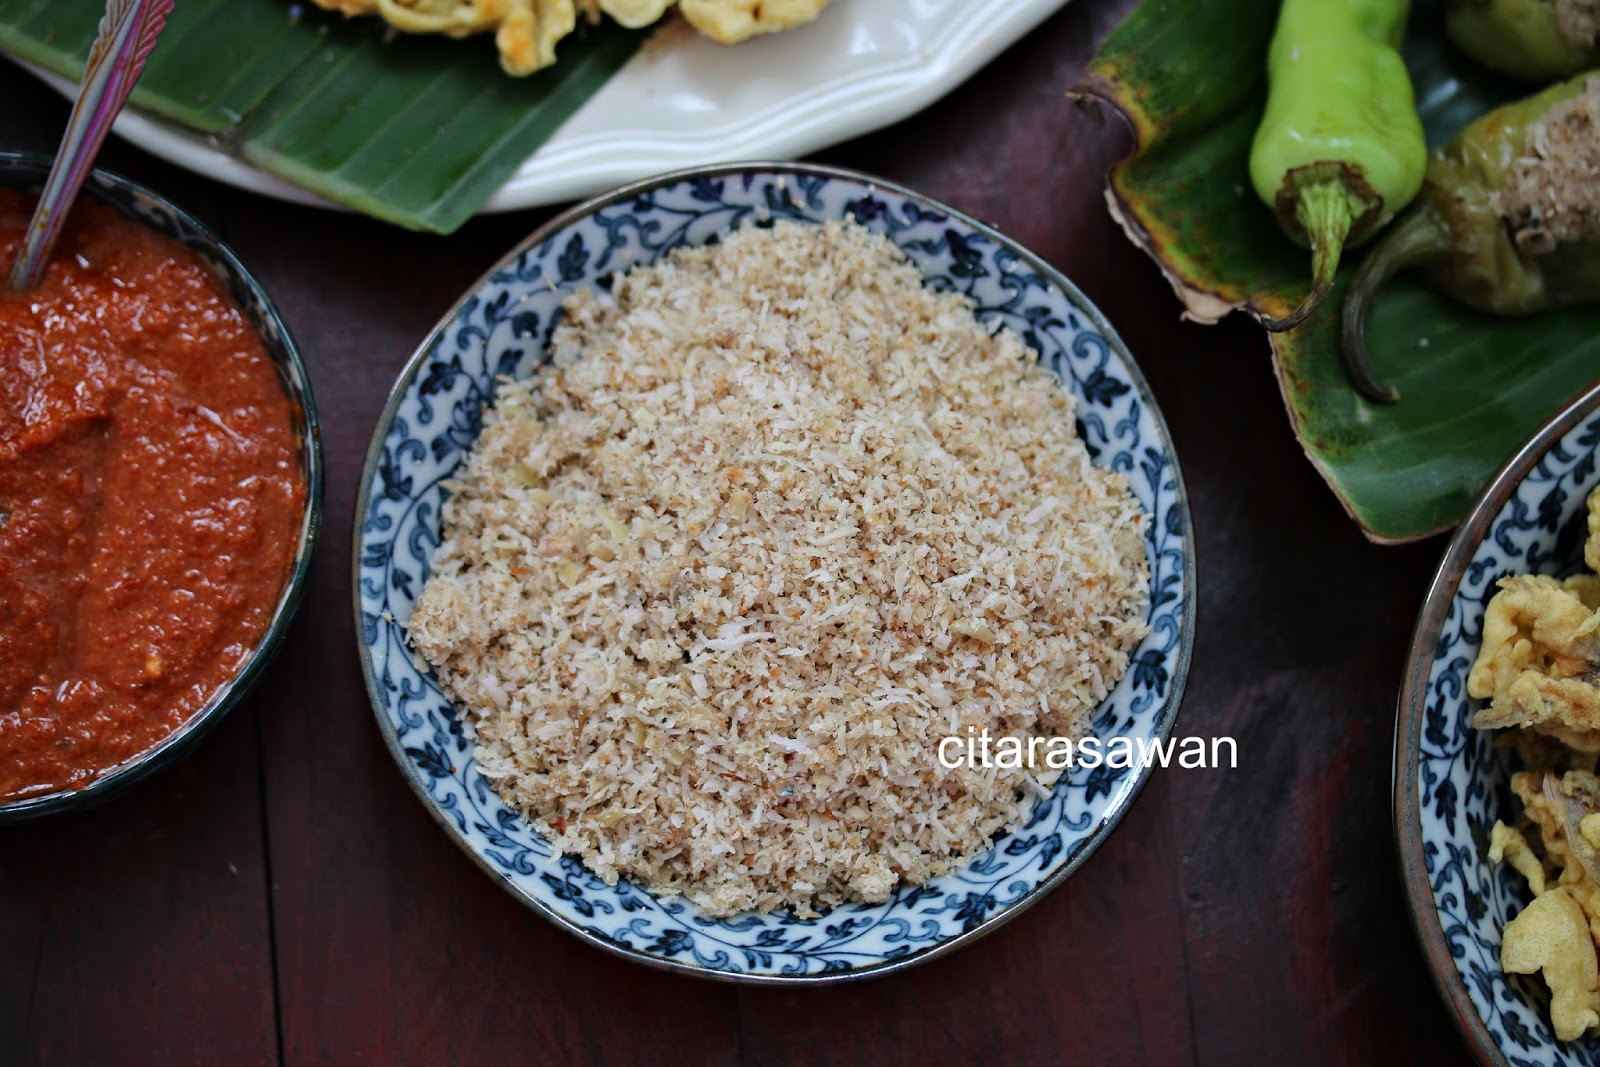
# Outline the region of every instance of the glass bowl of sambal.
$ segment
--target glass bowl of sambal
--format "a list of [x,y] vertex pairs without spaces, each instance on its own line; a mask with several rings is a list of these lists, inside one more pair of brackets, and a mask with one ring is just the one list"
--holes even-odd
[[[0,823],[94,804],[185,755],[244,697],[268,666],[300,602],[320,524],[323,472],[316,409],[305,366],[290,332],[264,289],[213,232],[163,197],[124,178],[95,170],[74,206],[42,282],[26,292],[0,291]],[[50,160],[34,154],[0,153],[0,278],[14,259]]]

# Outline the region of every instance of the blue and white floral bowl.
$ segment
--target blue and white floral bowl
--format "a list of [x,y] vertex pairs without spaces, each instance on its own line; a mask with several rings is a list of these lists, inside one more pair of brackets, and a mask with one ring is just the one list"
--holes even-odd
[[1466,696],[1466,676],[1479,651],[1484,612],[1499,577],[1515,573],[1571,574],[1581,569],[1588,492],[1600,481],[1600,386],[1598,382],[1538,430],[1488,485],[1450,543],[1419,617],[1399,703],[1394,756],[1394,814],[1400,862],[1412,916],[1437,984],[1470,1048],[1482,1064],[1498,1067],[1574,1067],[1600,1062],[1600,1040],[1558,1043],[1549,1024],[1549,995],[1540,977],[1504,974],[1500,964],[1501,930],[1531,899],[1522,879],[1507,867],[1491,868],[1486,859],[1490,831],[1496,819],[1513,822],[1518,809],[1509,787],[1514,759],[1486,733],[1472,728],[1471,719],[1482,703]]
[[1166,428],[1139,370],[1101,314],[1059,273],[991,228],[911,191],[847,171],[809,165],[753,164],[682,171],[626,187],[557,216],[513,250],[447,315],[406,366],[380,419],[363,471],[354,536],[354,607],[365,678],[380,728],[402,772],[440,823],[477,863],[543,916],[612,952],[658,966],[733,980],[784,982],[841,980],[894,970],[944,953],[1003,924],[1062,882],[1103,841],[1136,798],[1148,768],[1080,770],[1064,776],[1050,799],[1035,806],[1030,819],[958,873],[900,892],[884,905],[848,905],[812,921],[782,913],[710,919],[682,899],[659,899],[627,882],[608,887],[572,857],[554,858],[548,843],[502,803],[479,773],[455,712],[406,646],[405,627],[439,537],[442,485],[474,443],[497,376],[525,377],[542,361],[564,297],[679,246],[705,244],[751,220],[786,218],[819,221],[849,216],[892,239],[923,269],[930,285],[970,294],[983,321],[1013,329],[1041,354],[1077,398],[1081,431],[1098,462],[1125,472],[1152,521],[1147,540],[1152,577],[1151,629],[1123,682],[1097,711],[1093,728],[1101,737],[1166,738],[1172,729],[1188,670],[1194,627],[1194,553],[1182,481]]

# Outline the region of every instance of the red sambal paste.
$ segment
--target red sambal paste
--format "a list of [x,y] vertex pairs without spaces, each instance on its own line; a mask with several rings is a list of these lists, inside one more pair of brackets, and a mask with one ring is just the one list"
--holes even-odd
[[[305,499],[290,402],[259,337],[193,252],[86,197],[74,208],[42,284],[25,294],[0,291],[0,800],[77,788],[156,745],[181,725],[239,670],[267,626],[292,565]],[[0,188],[0,277],[15,257],[32,205],[32,197]]]

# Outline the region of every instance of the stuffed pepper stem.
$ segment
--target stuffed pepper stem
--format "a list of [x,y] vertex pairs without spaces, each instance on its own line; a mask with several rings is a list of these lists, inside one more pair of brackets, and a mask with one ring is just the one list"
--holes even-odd
[[1449,226],[1436,210],[1427,203],[1421,203],[1403,217],[1370,252],[1346,292],[1341,322],[1342,351],[1348,375],[1359,392],[1370,399],[1384,403],[1394,402],[1400,396],[1396,390],[1379,379],[1370,366],[1364,343],[1364,326],[1370,302],[1379,289],[1395,274],[1451,254],[1453,243]]

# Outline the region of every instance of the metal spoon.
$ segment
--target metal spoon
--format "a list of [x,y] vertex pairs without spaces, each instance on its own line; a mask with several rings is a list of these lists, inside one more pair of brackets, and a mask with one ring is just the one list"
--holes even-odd
[[29,289],[40,280],[64,221],[104,139],[138,77],[174,5],[174,0],[108,0],[60,147],[6,283],[11,290]]

